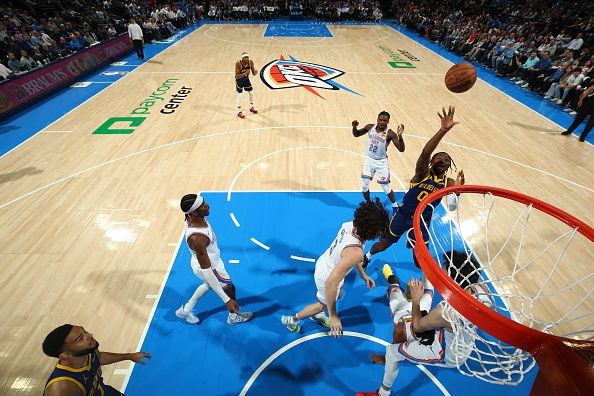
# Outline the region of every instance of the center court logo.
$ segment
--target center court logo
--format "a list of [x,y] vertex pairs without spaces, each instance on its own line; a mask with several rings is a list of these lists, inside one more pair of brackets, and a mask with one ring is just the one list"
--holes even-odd
[[357,95],[362,96],[361,94],[338,83],[332,80],[344,74],[344,72],[330,67],[306,62],[301,62],[289,55],[290,60],[287,60],[281,55],[280,59],[272,61],[263,67],[260,73],[261,80],[271,89],[280,89],[302,87],[319,97],[325,99],[313,88],[332,90],[338,90],[342,89]]

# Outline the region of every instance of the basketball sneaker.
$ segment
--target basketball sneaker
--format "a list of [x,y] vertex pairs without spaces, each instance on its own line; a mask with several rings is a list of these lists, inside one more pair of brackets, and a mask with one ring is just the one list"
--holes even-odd
[[290,332],[295,333],[300,331],[300,320],[295,321],[291,315],[282,315],[281,318],[281,322]]
[[393,272],[390,265],[388,264],[384,264],[382,270],[382,272],[387,281],[391,275],[393,275]]
[[192,312],[193,311],[188,311],[185,309],[185,305],[182,305],[180,308],[175,311],[175,315],[180,318],[187,320],[185,321],[191,324],[196,324],[200,322],[199,318],[195,316]]
[[370,262],[370,259],[366,257],[368,256],[365,253],[363,256],[363,260],[361,262],[363,269],[366,269],[368,266]]
[[241,112],[242,111],[238,112],[237,116],[240,118],[244,119],[247,117]]
[[252,113],[256,114],[259,112],[253,107],[252,107],[248,110]]
[[382,272],[387,282],[390,286],[394,286],[394,285],[399,287],[399,282],[400,284],[398,277],[394,274],[392,269],[390,265],[385,263],[382,269]]
[[375,392],[356,392],[355,396],[379,396],[379,394],[376,390]]
[[227,324],[230,325],[234,325],[246,322],[252,319],[253,317],[253,312],[243,312],[239,313],[229,313],[227,320]]
[[322,312],[310,317],[312,321],[322,326],[327,328],[331,328],[330,319],[326,316],[324,312]]

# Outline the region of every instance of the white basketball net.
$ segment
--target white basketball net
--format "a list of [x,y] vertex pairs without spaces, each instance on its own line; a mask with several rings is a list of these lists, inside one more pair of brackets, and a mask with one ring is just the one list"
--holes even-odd
[[[436,261],[456,281],[472,283],[475,297],[485,305],[517,322],[542,332],[575,339],[592,340],[594,333],[594,303],[592,296],[594,289],[594,275],[592,271],[592,244],[588,239],[560,221],[532,206],[490,194],[463,193],[459,197],[458,207],[445,215],[441,209],[435,211],[429,229],[430,243],[429,248]],[[522,381],[524,375],[534,367],[535,361],[529,353],[494,338],[466,319],[445,301],[443,311],[455,334],[450,350],[455,351],[457,367],[461,373],[492,383],[515,385]],[[454,250],[461,253],[455,259],[452,253]],[[460,261],[467,261],[461,267]]]

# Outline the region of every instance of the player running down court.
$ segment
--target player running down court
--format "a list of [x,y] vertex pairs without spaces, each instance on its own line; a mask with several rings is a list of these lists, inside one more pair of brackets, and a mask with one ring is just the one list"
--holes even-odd
[[[330,327],[333,336],[338,337],[342,334],[342,324],[336,309],[336,301],[341,295],[345,278],[352,269],[356,267],[361,277],[370,289],[375,287],[375,283],[364,271],[361,266],[365,241],[375,239],[386,231],[388,223],[388,213],[377,197],[375,200],[361,202],[354,213],[354,219],[349,222],[343,223],[336,237],[330,246],[318,259],[315,266],[314,279],[317,290],[316,296],[318,301],[307,306],[293,316],[281,316],[281,322],[292,332],[299,332],[301,320],[309,317],[326,327]],[[329,318],[324,315],[325,308],[328,308]]]
[[405,152],[405,145],[402,135],[404,128],[403,124],[399,124],[396,132],[389,128],[390,114],[385,111],[381,111],[378,115],[376,124],[367,124],[363,129],[356,129],[359,124],[357,120],[352,121],[352,130],[353,136],[358,137],[367,134],[368,138],[365,151],[365,161],[363,171],[361,175],[362,183],[362,194],[366,200],[370,200],[369,186],[374,176],[377,174],[377,182],[388,196],[392,204],[393,210],[397,207],[395,196],[390,186],[390,174],[387,151],[391,141],[400,152]]
[[[372,255],[385,250],[400,239],[402,235],[412,229],[412,218],[419,203],[431,193],[447,186],[458,185],[463,185],[465,182],[463,170],[459,171],[456,180],[446,177],[447,172],[451,169],[453,162],[449,154],[445,152],[439,152],[431,156],[442,138],[459,122],[454,121],[455,108],[451,105],[447,111],[442,107],[442,113],[437,113],[441,121],[441,127],[426,144],[417,160],[415,174],[410,181],[410,188],[405,194],[402,202],[390,222],[389,231],[382,240],[374,244],[364,257],[363,267],[365,268],[371,259]],[[424,223],[429,226],[433,213],[432,207],[436,208],[441,200],[436,200],[426,207],[422,215]],[[449,210],[454,210],[457,205],[457,196],[447,196]],[[429,239],[426,226],[421,225],[424,243],[428,243]],[[414,244],[414,234],[410,232],[409,238]],[[418,268],[414,254],[413,258]]]
[[242,59],[235,63],[235,77],[237,96],[238,117],[242,118],[246,118],[242,111],[242,100],[243,90],[249,93],[250,112],[257,114],[257,110],[254,108],[253,89],[252,85],[249,79],[250,71],[255,76],[258,72],[248,54],[245,51],[242,55]]
[[249,321],[253,316],[253,312],[239,312],[240,308],[236,301],[235,288],[221,258],[216,236],[211,226],[206,219],[210,212],[210,207],[199,194],[187,194],[181,200],[180,206],[185,215],[185,236],[191,255],[191,266],[194,273],[198,278],[204,281],[196,290],[188,302],[176,310],[175,314],[180,318],[185,319],[188,323],[195,324],[199,322],[199,318],[194,315],[192,311],[198,300],[204,296],[209,290],[213,290],[223,301],[229,312],[227,319],[229,326]]

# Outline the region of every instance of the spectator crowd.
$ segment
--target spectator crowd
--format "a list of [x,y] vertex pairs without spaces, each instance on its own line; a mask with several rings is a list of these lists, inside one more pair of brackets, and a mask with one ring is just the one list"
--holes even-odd
[[335,1],[325,0],[260,0],[170,1],[166,4],[157,4],[157,0],[13,0],[0,3],[0,81],[25,73],[127,32],[127,22],[133,17],[141,27],[146,42],[165,39],[173,35],[176,30],[205,17],[211,20],[237,20],[254,19],[267,20],[280,17],[288,17],[291,12],[297,10],[305,17],[328,21],[356,20],[361,21],[379,21],[383,16],[379,8],[379,2],[368,0]]
[[559,0],[425,0],[394,0],[388,12],[381,12],[379,2],[371,0],[250,0],[181,1],[158,5],[155,0],[13,0],[0,4],[0,81],[39,67],[126,32],[128,19],[134,18],[142,28],[146,42],[166,39],[176,31],[199,19],[222,20],[265,20],[292,15],[296,11],[305,18],[327,21],[379,21],[386,15],[394,16],[396,22],[419,33],[472,62],[479,63],[493,70],[499,77],[509,78],[522,87],[552,100],[572,114],[582,92],[593,83],[594,63],[594,3]]
[[320,0],[249,0],[245,1],[235,0],[210,1],[208,9],[207,16],[210,20],[268,20],[281,17],[287,17],[291,15],[292,11],[299,10],[303,18],[324,21],[364,21],[368,22],[381,20],[383,15],[380,9],[379,2],[374,0],[358,0],[342,1]]
[[594,3],[557,0],[444,0],[437,2],[430,0],[394,0],[391,10],[395,22],[419,33],[469,61],[481,64],[495,72],[498,77],[510,79],[523,88],[539,94],[563,107],[565,111],[573,115],[582,93],[594,82]]
[[146,41],[159,40],[169,37],[178,29],[183,27],[201,17],[205,2],[197,3],[188,1],[158,6],[154,1],[132,0],[127,1],[115,0],[21,0],[0,3],[0,80],[4,80],[40,67],[127,32],[127,23],[130,17],[141,21]]

